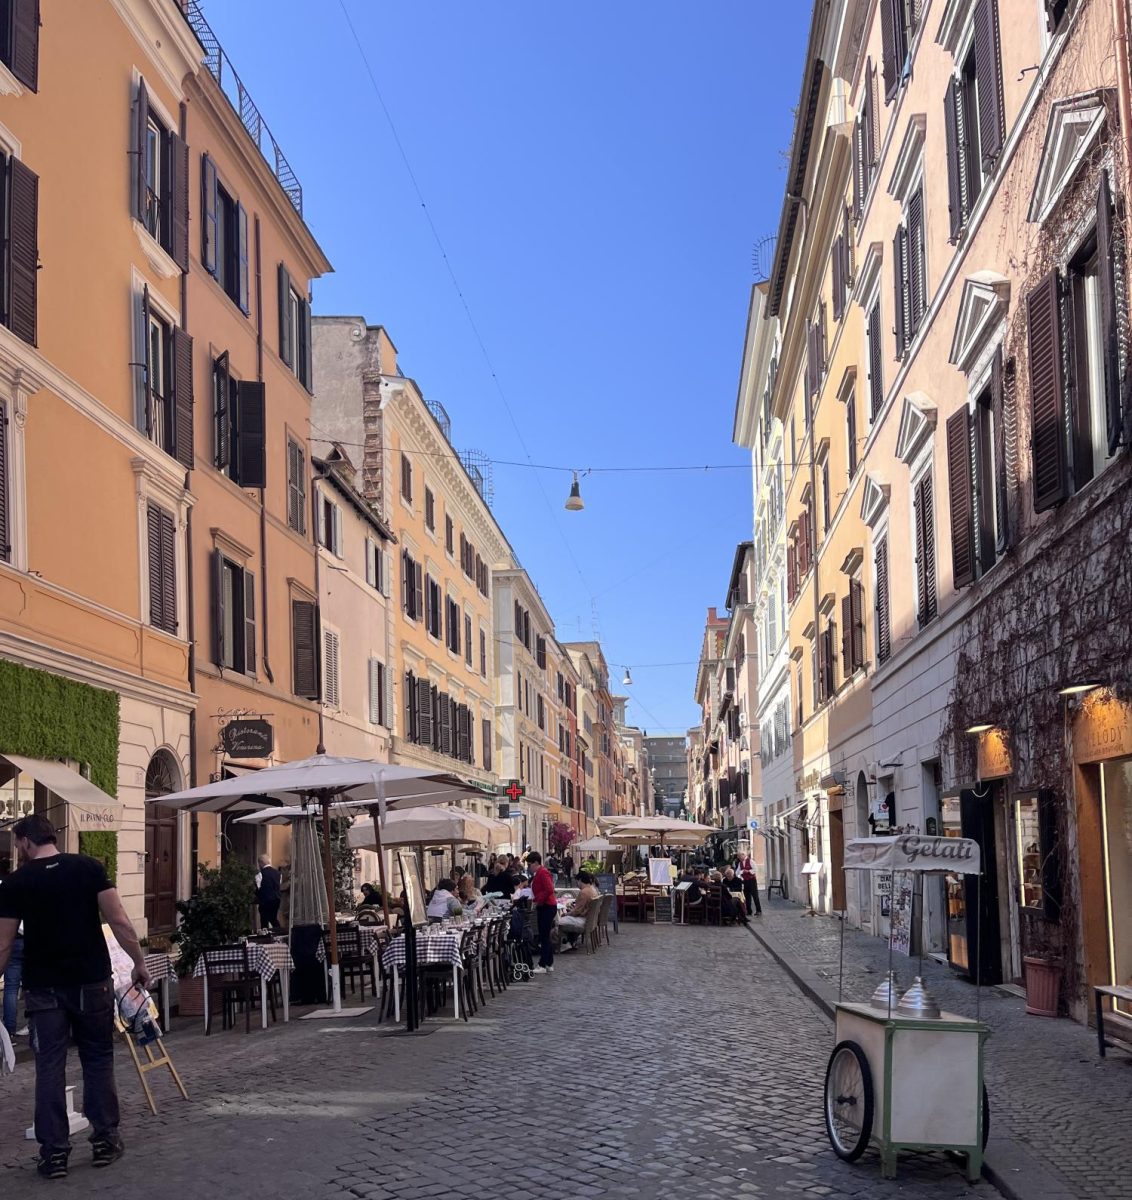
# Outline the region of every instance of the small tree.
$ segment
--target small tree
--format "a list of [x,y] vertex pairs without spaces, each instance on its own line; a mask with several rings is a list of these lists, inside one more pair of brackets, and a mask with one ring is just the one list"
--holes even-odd
[[576,831],[569,825],[561,821],[555,821],[550,827],[548,834],[548,844],[551,851],[557,855],[563,855],[577,836]]

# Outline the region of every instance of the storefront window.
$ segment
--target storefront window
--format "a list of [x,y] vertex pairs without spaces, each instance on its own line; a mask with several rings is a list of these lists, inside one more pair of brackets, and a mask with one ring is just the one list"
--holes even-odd
[[[1108,915],[1109,948],[1112,983],[1124,985],[1132,984],[1132,759],[1102,764],[1102,827],[1105,855],[1105,886]],[[1132,1016],[1132,1005],[1118,1001],[1115,1006],[1122,1013]]]
[[15,845],[10,826],[14,821],[34,811],[35,787],[33,779],[26,774],[14,777],[0,786],[0,880],[17,868]]
[[1022,908],[1043,909],[1043,882],[1039,803],[1037,797],[1025,797],[1015,800],[1015,821],[1017,864],[1017,876],[1019,892],[1018,902]]

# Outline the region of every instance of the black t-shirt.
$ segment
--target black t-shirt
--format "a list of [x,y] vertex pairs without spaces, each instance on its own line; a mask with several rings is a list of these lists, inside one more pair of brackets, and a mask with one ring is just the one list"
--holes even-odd
[[261,868],[261,881],[258,893],[258,902],[267,904],[281,899],[281,876],[279,870],[271,866]]
[[113,887],[101,862],[83,855],[61,854],[29,861],[0,884],[0,917],[24,921],[24,944],[23,986],[30,989],[70,986],[101,982],[111,976],[111,966],[98,901],[99,894]]
[[485,886],[486,892],[500,892],[505,898],[509,898],[513,895],[516,886],[514,877],[507,871],[489,876]]

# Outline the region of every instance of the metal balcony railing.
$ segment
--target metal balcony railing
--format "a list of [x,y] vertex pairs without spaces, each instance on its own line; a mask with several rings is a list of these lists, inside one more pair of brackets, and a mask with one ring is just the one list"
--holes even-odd
[[179,0],[181,10],[204,51],[204,63],[218,84],[297,212],[302,216],[303,208],[302,186],[247,90],[240,79],[233,65],[204,16],[200,0]]

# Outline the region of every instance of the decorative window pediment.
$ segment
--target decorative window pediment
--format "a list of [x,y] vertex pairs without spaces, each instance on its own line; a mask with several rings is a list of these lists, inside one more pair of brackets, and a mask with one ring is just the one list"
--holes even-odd
[[823,596],[819,606],[819,612],[824,616],[828,617],[833,610],[836,604],[836,595],[831,592]]
[[1009,301],[1010,285],[1005,277],[990,271],[980,271],[965,279],[949,357],[949,361],[968,375],[988,344],[992,336],[1005,317]]
[[847,575],[852,575],[862,566],[864,559],[863,547],[854,547],[847,555],[840,568],[841,572]]
[[902,204],[906,200],[922,156],[925,140],[927,116],[923,113],[915,113],[909,119],[888,187],[889,193]]
[[861,518],[871,529],[875,530],[881,518],[887,510],[890,492],[890,486],[886,483],[881,482],[875,474],[866,474],[861,507]]
[[896,453],[898,458],[910,467],[929,444],[936,425],[937,409],[922,392],[914,392],[905,397],[897,436]]
[[1042,224],[1050,214],[1096,140],[1105,122],[1106,110],[1102,94],[1094,91],[1056,102],[1051,110],[1028,215],[1028,221]]
[[847,367],[838,386],[837,393],[837,399],[842,403],[846,403],[855,388],[857,373],[857,366],[854,364]]
[[854,290],[855,299],[862,307],[868,305],[878,286],[883,260],[883,246],[881,242],[872,242],[864,251]]
[[936,42],[947,50],[950,54],[955,55],[962,36],[969,23],[974,6],[974,0],[947,0],[936,36]]

